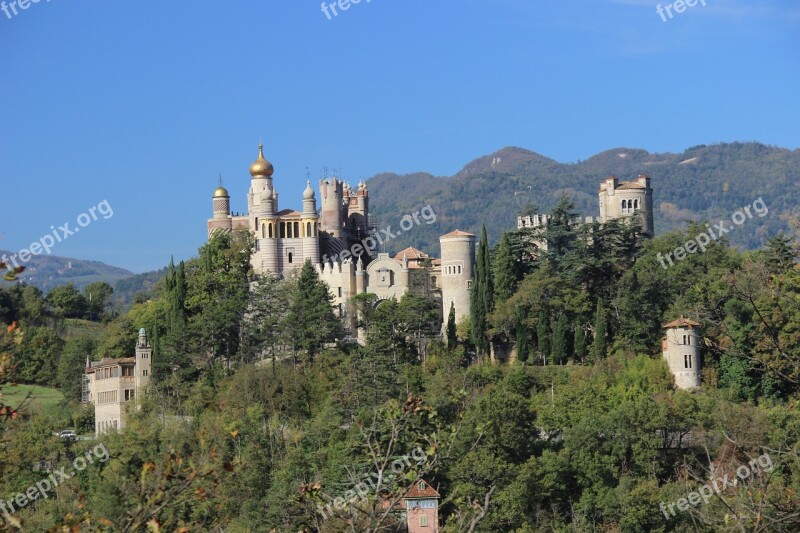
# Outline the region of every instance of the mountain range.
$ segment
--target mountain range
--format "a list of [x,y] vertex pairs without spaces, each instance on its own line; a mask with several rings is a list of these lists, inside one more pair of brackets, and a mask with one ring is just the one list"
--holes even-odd
[[496,242],[502,232],[516,228],[516,215],[532,202],[544,213],[552,209],[562,194],[572,197],[579,215],[598,217],[598,183],[612,174],[624,182],[645,173],[653,179],[656,234],[681,227],[687,220],[719,221],[730,220],[733,212],[762,198],[770,212],[762,218],[755,218],[727,236],[733,243],[747,249],[756,248],[780,231],[791,232],[800,212],[800,149],[790,150],[761,143],[737,143],[693,146],[681,153],[650,153],[642,149],[614,148],[577,163],[561,163],[526,149],[509,147],[474,160],[453,176],[441,177],[422,172],[403,175],[389,173],[379,174],[368,180],[371,213],[378,228],[397,228],[403,216],[430,205],[437,214],[437,224],[415,226],[387,245],[387,251],[396,251],[412,245],[433,254],[438,254],[438,235],[457,229],[478,233],[485,222],[490,241]]

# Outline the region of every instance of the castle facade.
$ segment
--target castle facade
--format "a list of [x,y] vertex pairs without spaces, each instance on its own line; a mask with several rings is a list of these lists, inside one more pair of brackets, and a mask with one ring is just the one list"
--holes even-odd
[[230,195],[221,184],[212,195],[212,217],[206,222],[209,239],[218,231],[246,230],[255,236],[256,243],[251,262],[256,274],[270,272],[281,277],[299,269],[308,259],[331,290],[338,313],[354,331],[356,320],[353,298],[361,293],[374,293],[381,300],[400,298],[413,287],[412,276],[416,271],[428,277],[427,285],[442,299],[443,317],[448,315],[451,303],[455,306],[457,318],[463,318],[469,314],[469,292],[474,274],[475,250],[475,235],[457,230],[442,236],[442,259],[431,258],[412,247],[393,255],[375,252],[381,236],[369,222],[369,193],[366,183],[361,182],[354,188],[336,177],[319,181],[321,205],[317,209],[317,197],[308,180],[302,199],[302,210],[279,209],[278,195],[273,176],[275,167],[265,158],[261,144],[258,155],[250,167],[251,180],[247,196],[247,214],[235,215],[231,212]]

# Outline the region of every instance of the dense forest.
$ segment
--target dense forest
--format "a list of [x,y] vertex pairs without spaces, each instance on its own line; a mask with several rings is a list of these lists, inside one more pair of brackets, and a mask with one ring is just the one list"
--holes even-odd
[[[190,261],[169,266],[165,277],[123,315],[112,311],[109,286],[60,287],[47,294],[21,283],[0,290],[0,382],[56,387],[65,400],[47,410],[32,399],[0,407],[0,500],[8,500],[102,443],[109,455],[59,484],[55,497],[38,500],[4,517],[6,529],[38,531],[403,531],[392,507],[415,480],[426,479],[440,494],[441,531],[631,531],[796,531],[800,526],[800,417],[796,408],[800,387],[800,256],[794,240],[776,231],[759,250],[741,251],[723,237],[663,269],[658,259],[706,230],[702,220],[644,239],[636,224],[575,225],[571,222],[583,203],[563,195],[548,207],[551,223],[544,229],[495,233],[495,221],[480,233],[469,323],[455,324],[453,313],[441,318],[436,296],[423,289],[378,305],[369,293],[356,299],[364,343],[356,342],[334,313],[331,294],[310,263],[288,278],[254,277],[249,262],[252,239],[240,234],[216,236]],[[87,357],[131,357],[139,328],[146,328],[154,349],[154,381],[124,432],[104,434],[97,440],[64,441],[53,435],[66,426],[93,437],[93,411],[80,405],[80,379]],[[661,353],[662,325],[682,315],[702,324],[703,387],[690,391],[678,390]],[[368,476],[378,480],[367,494],[341,509],[329,506]],[[700,498],[701,488],[723,474],[733,480],[741,465],[749,465],[750,476]],[[490,357],[497,346],[513,347],[513,360],[499,364]],[[73,326],[89,322],[102,330],[102,335],[82,335]],[[399,472],[391,466],[401,457],[413,457]]]

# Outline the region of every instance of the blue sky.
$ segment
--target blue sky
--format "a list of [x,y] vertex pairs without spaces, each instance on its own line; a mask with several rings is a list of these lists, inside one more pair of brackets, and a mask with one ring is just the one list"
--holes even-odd
[[316,0],[159,1],[42,0],[10,18],[0,12],[0,248],[19,251],[51,230],[106,199],[113,208],[113,218],[97,221],[52,249],[55,255],[92,259],[142,272],[193,255],[205,239],[205,225],[219,172],[231,192],[234,210],[244,211],[250,164],[263,137],[267,158],[273,162],[282,207],[298,207],[308,168],[315,186],[322,167],[338,168],[354,182],[380,172],[453,174],[470,160],[509,145],[522,146],[566,163],[586,158],[602,150],[623,146],[660,152],[723,141],[752,140],[792,148],[800,148],[800,4],[794,0],[708,0],[663,22],[651,0],[365,0],[329,20]]

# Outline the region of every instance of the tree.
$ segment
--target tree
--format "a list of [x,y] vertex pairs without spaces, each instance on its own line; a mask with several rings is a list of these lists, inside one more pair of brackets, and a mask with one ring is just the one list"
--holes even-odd
[[494,260],[494,297],[498,303],[506,300],[514,294],[519,280],[518,263],[513,251],[510,237],[508,233],[503,233],[496,249]]
[[306,352],[307,361],[311,364],[325,343],[332,341],[343,332],[341,322],[334,312],[333,297],[326,283],[321,280],[310,260],[306,260],[300,272],[295,293],[289,309],[288,322],[291,326],[289,330],[289,337],[295,349],[300,349]]
[[250,362],[262,359],[267,356],[272,357],[274,363],[277,356],[277,347],[282,344],[285,339],[284,332],[291,326],[286,323],[289,308],[291,284],[275,275],[267,272],[261,276],[250,292],[250,297],[243,332],[243,360]]
[[586,331],[582,325],[576,323],[575,327],[574,344],[573,350],[576,359],[583,361],[587,354]]
[[567,355],[567,328],[566,315],[562,312],[557,320],[553,330],[553,342],[552,356],[554,364],[557,363],[562,364],[565,362]]
[[537,344],[538,350],[546,365],[547,358],[550,352],[549,323],[548,315],[546,309],[542,308],[540,311],[537,324]]
[[605,358],[607,349],[607,323],[604,306],[602,300],[598,300],[595,315],[594,331],[593,354],[595,361]]
[[487,233],[484,225],[482,231],[476,263],[476,275],[471,292],[470,310],[471,328],[471,339],[480,354],[484,354],[488,349],[488,340],[486,336],[487,329],[487,318],[493,307],[493,293],[491,273],[491,266]]
[[516,344],[517,358],[520,362],[525,362],[528,360],[530,348],[530,335],[528,329],[524,323],[524,313],[520,307],[517,307],[516,314],[515,339]]
[[457,328],[455,315],[455,311],[453,302],[451,302],[446,328],[447,344],[448,349],[454,349],[457,345]]
[[59,389],[67,400],[74,401],[79,401],[81,398],[81,379],[85,372],[86,362],[87,358],[90,358],[96,346],[95,341],[88,337],[80,337],[68,339],[61,354],[58,366],[56,381]]
[[24,338],[14,359],[16,364],[14,375],[18,380],[25,383],[51,386],[55,384],[59,357],[62,351],[64,343],[50,328],[35,327],[26,330]]
[[85,287],[83,293],[87,307],[87,311],[86,315],[89,320],[98,321],[104,318],[109,301],[114,291],[112,287],[107,282],[94,282]]
[[45,301],[53,307],[56,316],[67,318],[85,318],[87,311],[87,302],[83,295],[82,296],[72,283],[54,288],[47,296]]

